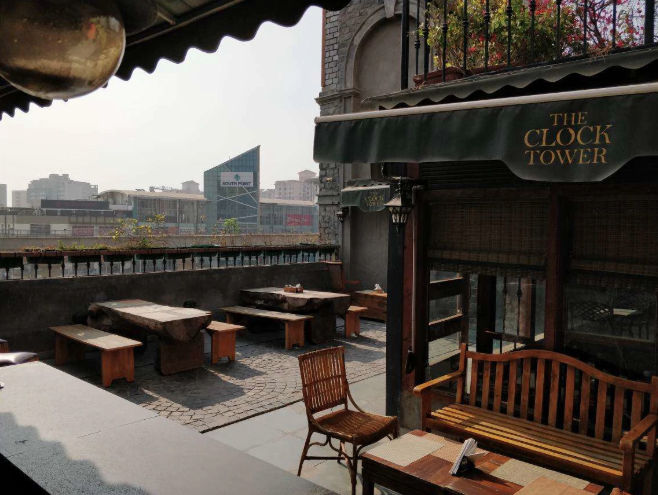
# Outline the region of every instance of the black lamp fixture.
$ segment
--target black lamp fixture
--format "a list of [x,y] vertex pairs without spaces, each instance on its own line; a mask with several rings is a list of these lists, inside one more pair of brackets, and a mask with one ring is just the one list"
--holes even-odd
[[412,183],[411,179],[404,177],[400,177],[397,184],[395,186],[395,193],[393,198],[388,202],[385,205],[391,215],[392,222],[396,226],[396,230],[400,228],[398,227],[407,223],[409,215],[413,209],[412,188]]
[[342,224],[349,214],[349,208],[347,207],[340,207],[336,212],[336,216],[341,224]]

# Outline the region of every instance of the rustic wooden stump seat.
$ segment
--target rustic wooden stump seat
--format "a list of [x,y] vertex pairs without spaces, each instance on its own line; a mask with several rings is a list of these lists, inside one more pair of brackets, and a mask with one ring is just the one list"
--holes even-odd
[[[622,487],[629,491],[639,489],[654,460],[658,417],[658,379],[654,377],[651,383],[633,381],[608,375],[572,357],[544,350],[527,350],[494,355],[471,352],[462,343],[459,367],[457,371],[417,386],[413,392],[421,397],[422,427],[427,430],[435,429],[463,439],[472,437],[485,446],[587,479]],[[433,387],[454,381],[457,385],[456,402],[435,411],[432,407]],[[468,377],[468,359],[472,363]],[[470,383],[470,394],[465,388]]]
[[244,326],[227,323],[212,321],[206,329],[211,338],[211,364],[216,364],[221,357],[226,357],[231,361],[235,361],[236,343],[236,332],[246,329]]
[[356,336],[360,335],[360,317],[363,312],[369,311],[367,307],[351,305],[348,309],[345,315],[345,337],[348,338],[355,334]]
[[50,327],[56,334],[55,359],[56,366],[74,360],[80,360],[84,358],[85,347],[92,347],[101,350],[101,370],[103,386],[109,387],[114,379],[124,378],[129,382],[134,382],[134,348],[142,345],[141,342],[90,327],[79,325],[71,325]]
[[233,306],[221,308],[226,314],[227,323],[234,323],[235,315],[245,316],[255,318],[271,319],[283,322],[285,326],[285,349],[291,349],[295,344],[300,347],[304,347],[304,327],[307,320],[313,319],[313,317],[308,315],[293,314],[244,306]]

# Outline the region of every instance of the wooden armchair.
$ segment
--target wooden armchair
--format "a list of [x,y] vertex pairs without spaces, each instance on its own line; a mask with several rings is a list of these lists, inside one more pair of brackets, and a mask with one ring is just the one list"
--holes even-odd
[[[353,495],[355,494],[358,459],[363,447],[374,443],[385,437],[394,438],[399,435],[398,417],[383,416],[365,412],[355,403],[350,392],[345,370],[343,347],[335,347],[299,355],[303,397],[306,408],[309,430],[302,453],[297,475],[300,476],[304,459],[333,459],[339,462],[344,459],[350,475]],[[323,446],[329,445],[338,455],[334,457],[318,456],[307,456],[309,448],[314,445]],[[313,432],[326,436],[324,443],[317,442],[309,443]],[[352,455],[348,454],[345,449],[345,443],[352,443]],[[335,408],[337,409],[320,416],[315,414]],[[339,443],[338,448],[332,444],[331,439],[336,439]],[[348,409],[348,400],[353,405],[356,410]]]

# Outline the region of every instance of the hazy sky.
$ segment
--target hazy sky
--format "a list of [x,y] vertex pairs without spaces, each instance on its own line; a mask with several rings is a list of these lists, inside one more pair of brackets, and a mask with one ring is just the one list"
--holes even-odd
[[181,65],[162,60],[152,75],[138,69],[127,83],[113,77],[107,88],[68,102],[57,101],[51,107],[42,109],[32,105],[28,114],[19,111],[12,119],[5,114],[0,121],[0,183],[8,183],[8,199],[11,203],[11,190],[26,188],[30,180],[54,173],[69,173],[72,179],[98,184],[99,190],[145,188],[151,185],[179,186],[185,180],[195,180],[203,186],[203,171],[256,145],[261,145],[261,187],[271,187],[276,179],[296,178],[296,172],[307,168],[317,171],[312,155],[314,116],[320,112],[314,99],[320,91],[321,9],[311,8],[296,27],[286,28],[270,23],[262,25],[254,40],[245,43],[225,37],[216,53],[208,54],[192,49]]

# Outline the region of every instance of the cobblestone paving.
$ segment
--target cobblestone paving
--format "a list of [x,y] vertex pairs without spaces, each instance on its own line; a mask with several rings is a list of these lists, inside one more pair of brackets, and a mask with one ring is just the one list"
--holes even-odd
[[[345,339],[341,337],[322,345],[307,345],[302,349],[285,350],[283,342],[283,332],[245,333],[238,337],[235,362],[227,363],[225,359],[214,365],[210,365],[206,354],[206,365],[200,369],[163,377],[154,368],[154,344],[142,356],[136,355],[135,383],[118,380],[107,390],[170,419],[203,432],[290,404],[302,398],[297,356],[305,352],[335,345],[344,345],[349,382],[356,382],[383,373],[385,369],[385,324],[362,319],[360,337]],[[100,370],[97,356],[90,357],[84,362],[63,365],[60,369],[100,386]],[[207,336],[206,351],[210,350]],[[342,334],[342,328],[337,333]],[[338,324],[342,327],[342,320]]]

